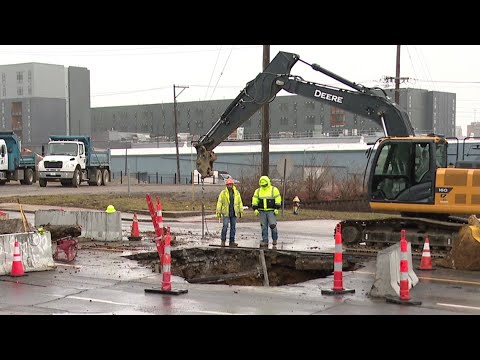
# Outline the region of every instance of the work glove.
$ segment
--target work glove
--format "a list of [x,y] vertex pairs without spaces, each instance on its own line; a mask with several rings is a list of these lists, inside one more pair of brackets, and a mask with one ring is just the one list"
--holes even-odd
[[274,212],[275,215],[278,215],[279,214],[279,210],[277,209],[275,209]]
[[216,212],[218,213],[216,213],[217,218],[220,218],[221,217],[221,213]]
[[254,212],[255,216],[258,216],[259,214],[259,210],[256,209]]

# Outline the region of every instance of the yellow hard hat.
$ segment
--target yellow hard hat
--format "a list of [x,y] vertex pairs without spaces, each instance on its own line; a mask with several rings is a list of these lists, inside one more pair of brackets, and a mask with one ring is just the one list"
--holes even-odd
[[293,202],[300,202],[299,198],[297,197],[299,196],[295,196],[295,199],[294,197]]
[[115,213],[116,211],[113,205],[109,205],[106,210],[106,213]]

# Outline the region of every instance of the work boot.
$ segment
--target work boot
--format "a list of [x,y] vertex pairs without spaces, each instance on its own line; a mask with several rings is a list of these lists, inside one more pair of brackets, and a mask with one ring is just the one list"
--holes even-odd
[[238,247],[238,244],[234,242],[230,242],[229,245],[229,247]]
[[265,242],[261,242],[260,244],[260,248],[263,249],[268,249],[268,243]]
[[276,246],[277,244],[277,240],[273,240],[272,243],[273,246]]
[[224,247],[225,247],[225,241],[221,241],[221,246]]

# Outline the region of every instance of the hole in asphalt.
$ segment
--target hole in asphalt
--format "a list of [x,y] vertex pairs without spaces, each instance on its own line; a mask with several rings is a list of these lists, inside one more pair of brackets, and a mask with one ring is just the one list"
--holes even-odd
[[[171,250],[171,275],[182,277],[189,283],[238,285],[243,286],[263,286],[265,281],[263,261],[259,249],[223,248],[192,248]],[[318,278],[323,278],[333,274],[333,254],[307,252],[264,250],[265,264],[268,280],[270,286],[279,286],[299,283]],[[146,266],[151,266],[153,271],[159,272],[161,268],[157,251],[126,256],[130,259],[133,259]],[[344,258],[342,268],[345,272],[357,269],[356,263]]]

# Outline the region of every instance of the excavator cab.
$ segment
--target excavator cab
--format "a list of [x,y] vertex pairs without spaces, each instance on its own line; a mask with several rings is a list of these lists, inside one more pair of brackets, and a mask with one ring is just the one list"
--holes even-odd
[[443,137],[435,136],[427,136],[425,137],[381,138],[378,142],[378,147],[375,152],[372,163],[368,187],[371,205],[374,209],[387,212],[392,211],[413,214],[425,212],[431,212],[431,208],[426,211],[421,210],[426,208],[422,205],[431,205],[435,204],[436,173],[438,168],[447,168],[447,143]]

